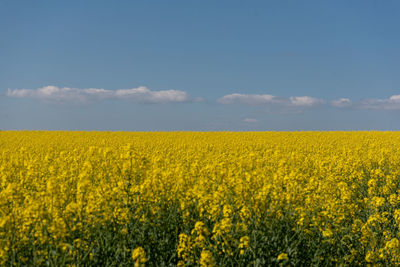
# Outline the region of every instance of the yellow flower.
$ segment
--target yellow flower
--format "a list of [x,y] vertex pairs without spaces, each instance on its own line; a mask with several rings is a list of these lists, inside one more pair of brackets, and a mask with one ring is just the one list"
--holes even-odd
[[385,198],[381,197],[373,197],[371,201],[373,206],[377,208],[381,207],[385,205]]
[[146,254],[145,250],[141,247],[138,247],[132,251],[132,258],[135,262],[135,267],[144,266],[147,260],[146,258]]
[[179,258],[183,260],[183,262],[186,262],[191,260],[192,259],[193,247],[192,240],[190,236],[186,234],[182,233],[179,236],[179,243],[177,249],[177,253]]
[[212,253],[208,250],[203,250],[201,253],[200,262],[200,266],[203,267],[210,267],[215,266],[215,265]]
[[250,239],[248,236],[244,236],[240,238],[240,245],[239,243],[240,253],[241,255],[244,254],[248,247],[249,247]]
[[322,232],[323,237],[328,237],[328,238],[333,236],[333,234],[332,230],[328,228],[329,229],[326,229],[323,231]]
[[377,256],[374,252],[370,251],[368,251],[365,257],[366,262],[371,263],[373,263],[375,260],[376,262]]
[[278,255],[277,260],[281,261],[285,260],[289,260],[288,254],[286,253],[282,253]]

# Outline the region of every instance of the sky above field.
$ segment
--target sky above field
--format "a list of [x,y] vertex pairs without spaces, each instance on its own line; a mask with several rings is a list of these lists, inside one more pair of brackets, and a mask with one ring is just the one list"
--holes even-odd
[[400,1],[347,1],[233,1],[194,1],[190,0],[174,1],[9,1],[0,1],[0,129],[63,130],[103,130],[158,131],[191,130],[197,131],[300,130],[400,130]]

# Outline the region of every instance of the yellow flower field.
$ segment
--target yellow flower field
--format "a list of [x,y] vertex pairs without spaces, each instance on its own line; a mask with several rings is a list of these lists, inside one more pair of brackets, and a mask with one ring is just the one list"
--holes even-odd
[[167,265],[190,266],[259,266],[272,265],[293,266],[346,265],[350,266],[371,264],[400,265],[400,132],[172,132],[168,133],[86,132],[2,131],[0,137],[0,265],[13,266],[154,266]]

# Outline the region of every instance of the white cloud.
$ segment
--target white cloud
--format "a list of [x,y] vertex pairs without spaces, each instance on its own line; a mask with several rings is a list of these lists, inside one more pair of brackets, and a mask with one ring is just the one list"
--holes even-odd
[[332,101],[331,100],[331,105],[335,107],[340,108],[350,107],[352,105],[352,101],[348,98],[338,98],[340,99],[336,99]]
[[254,123],[258,122],[258,120],[253,118],[245,118],[243,121],[247,123]]
[[261,94],[243,94],[235,93],[233,94],[225,95],[216,101],[222,104],[236,104],[259,105],[269,105],[287,107],[304,108],[316,106],[324,103],[323,99],[320,99],[308,96],[292,96],[288,98],[284,98],[278,97],[271,95],[265,94],[259,95]]
[[176,90],[167,90],[153,91],[143,86],[137,88],[127,89],[110,90],[93,88],[82,89],[65,87],[61,88],[54,86],[47,86],[35,90],[33,89],[16,89],[12,90],[8,89],[7,95],[10,97],[39,99],[48,102],[61,102],[84,103],[98,101],[106,99],[122,99],[140,103],[166,103],[189,102],[191,100],[187,92]]
[[226,95],[217,100],[219,103],[224,104],[244,104],[255,105],[262,104],[273,103],[276,101],[276,97],[271,95],[265,94],[262,95],[256,94],[251,95],[247,94],[243,94],[236,93],[232,94]]
[[365,109],[384,110],[395,110],[400,109],[400,95],[394,95],[387,99],[368,99],[361,101],[360,106],[360,108]]
[[304,107],[310,107],[315,106],[321,104],[325,103],[324,102],[323,100],[308,96],[293,96],[289,98],[291,104],[295,106]]
[[115,91],[116,98],[127,99],[137,102],[154,103],[179,102],[185,102],[189,100],[189,97],[187,93],[183,91],[174,90],[152,91],[145,87],[137,87],[139,88],[127,89],[120,89]]

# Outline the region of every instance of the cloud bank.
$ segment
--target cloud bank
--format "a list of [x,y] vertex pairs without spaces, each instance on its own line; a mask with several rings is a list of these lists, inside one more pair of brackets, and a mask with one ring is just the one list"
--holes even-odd
[[138,103],[180,103],[184,102],[197,101],[197,99],[191,99],[187,92],[178,90],[167,90],[153,91],[143,86],[130,89],[106,90],[107,89],[89,88],[83,89],[66,87],[60,88],[56,86],[48,86],[37,89],[13,89],[15,90],[8,89],[7,96],[11,97],[36,99],[48,102],[54,102],[83,103],[87,103],[110,99],[126,100]]
[[218,103],[225,104],[235,104],[258,105],[273,105],[291,107],[305,107],[303,108],[313,107],[324,103],[324,100],[316,98],[309,96],[292,96],[288,98],[284,98],[271,95],[267,94],[243,94],[236,93],[232,94],[226,95],[217,100]]
[[[237,104],[257,106],[266,106],[283,110],[301,110],[306,108],[310,108],[323,105],[325,104],[325,100],[309,96],[293,96],[286,98],[265,94],[246,94],[234,93],[223,96],[216,101],[221,104]],[[330,107],[341,109],[346,108],[351,108],[365,110],[400,110],[400,95],[392,95],[391,97],[384,99],[376,98],[363,100],[355,102],[348,98],[341,98],[335,99],[329,102]]]
[[391,97],[384,99],[376,98],[368,99],[364,99],[360,101],[356,102],[352,102],[350,99],[346,98],[342,98],[331,101],[331,106],[338,108],[346,108],[351,107],[356,109],[367,110],[400,110],[400,95],[392,95]]
[[336,99],[332,101],[331,100],[331,105],[334,107],[340,108],[344,108],[352,106],[352,101],[348,98],[338,98],[340,99]]
[[361,109],[380,110],[399,110],[400,108],[400,95],[394,95],[387,99],[370,99],[362,100],[360,104]]
[[[144,86],[128,89],[109,90],[98,88],[87,88],[81,89],[77,88],[50,86],[47,86],[36,89],[8,89],[7,96],[17,98],[23,98],[36,99],[44,102],[57,103],[70,103],[83,104],[96,102],[109,99],[116,100],[124,100],[136,103],[150,103],[154,104],[161,103],[170,103],[201,102],[205,99],[201,97],[191,98],[187,92],[178,90],[151,90]],[[298,111],[323,105],[326,103],[325,100],[309,96],[300,96],[280,97],[268,94],[250,94],[232,93],[217,99],[217,103],[226,105],[233,104],[239,104],[253,106],[265,106],[282,111]],[[369,110],[400,110],[400,95],[393,95],[388,98],[380,98],[366,99],[355,102],[348,98],[340,98],[332,100],[328,104],[334,108],[349,108]]]
[[225,95],[216,101],[222,104],[241,104],[256,105],[261,104],[276,103],[277,101],[276,97],[271,95],[265,94],[262,95],[256,94],[251,95],[245,94],[234,93],[234,94]]

